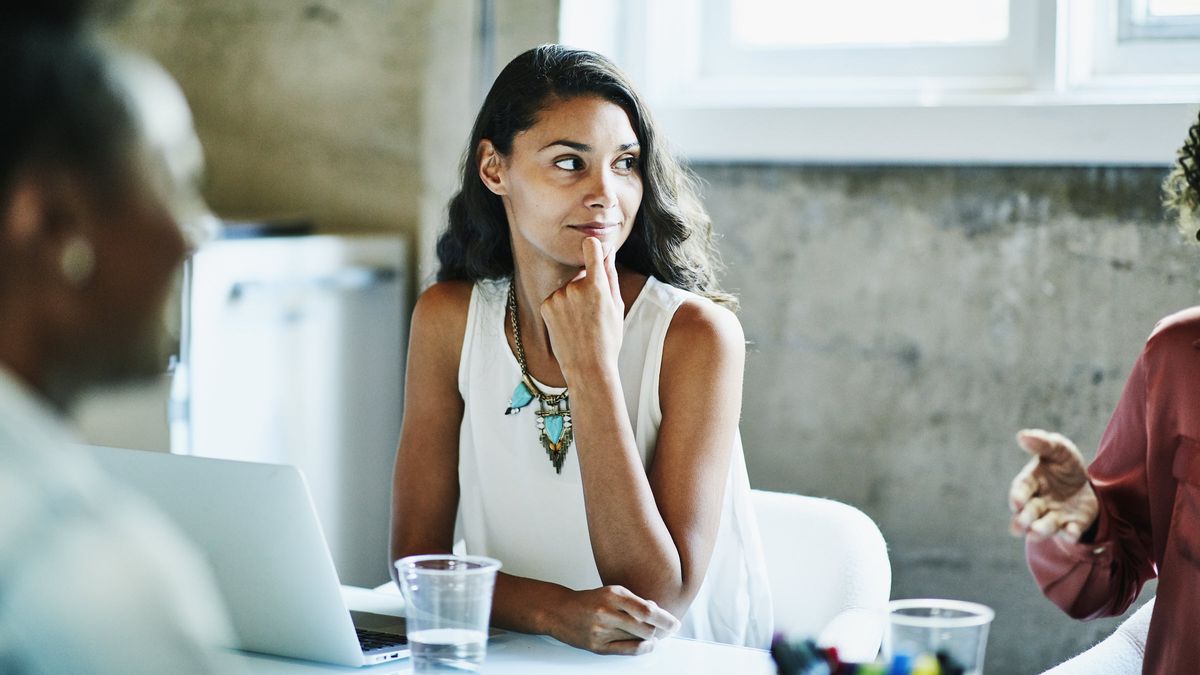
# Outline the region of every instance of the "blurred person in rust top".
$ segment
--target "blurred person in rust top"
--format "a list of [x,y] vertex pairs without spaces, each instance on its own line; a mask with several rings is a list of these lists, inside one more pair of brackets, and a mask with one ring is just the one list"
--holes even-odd
[[[1017,443],[1034,456],[1013,481],[1009,495],[1013,535],[1025,537],[1027,560],[1036,580],[1048,598],[1073,617],[1083,619],[1118,615],[1129,609],[1147,580],[1158,577],[1157,595],[1144,650],[1143,673],[1195,673],[1200,669],[1200,641],[1194,633],[1200,622],[1200,307],[1192,307],[1162,319],[1155,327],[1134,367],[1092,463],[1085,468],[1082,454],[1066,436],[1040,430],[1022,430]],[[1165,204],[1179,216],[1181,230],[1200,241],[1200,120],[1192,126],[1176,167],[1164,184]]]

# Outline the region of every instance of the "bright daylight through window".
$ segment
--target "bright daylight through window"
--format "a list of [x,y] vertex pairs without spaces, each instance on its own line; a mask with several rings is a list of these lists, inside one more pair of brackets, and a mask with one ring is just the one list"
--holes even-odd
[[[737,0],[561,0],[562,41],[608,54],[634,76],[686,155],[703,160],[875,162],[975,162],[1081,164],[1166,164],[1177,145],[1173,132],[1194,118],[1200,87],[1200,0]],[[745,128],[742,134],[721,134],[735,118]]]
[[732,4],[732,31],[737,44],[747,47],[788,47],[897,45],[987,43],[1002,42],[1008,37],[1008,0],[984,0],[980,2],[963,2],[959,0],[911,0],[904,2],[881,0],[843,0],[836,2],[805,0],[783,3],[771,0],[740,0]]

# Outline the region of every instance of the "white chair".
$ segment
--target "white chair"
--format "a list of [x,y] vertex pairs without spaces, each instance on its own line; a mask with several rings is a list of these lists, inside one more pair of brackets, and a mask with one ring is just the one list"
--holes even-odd
[[1155,599],[1151,599],[1118,626],[1114,632],[1096,645],[1046,672],[1042,675],[1136,675],[1142,672],[1145,646]]
[[843,660],[859,662],[870,661],[876,657],[882,640],[891,581],[891,570],[885,541],[875,523],[859,509],[836,501],[798,495],[754,490],[752,496],[763,542],[774,607],[775,627],[794,637],[814,637],[821,646],[835,646]]

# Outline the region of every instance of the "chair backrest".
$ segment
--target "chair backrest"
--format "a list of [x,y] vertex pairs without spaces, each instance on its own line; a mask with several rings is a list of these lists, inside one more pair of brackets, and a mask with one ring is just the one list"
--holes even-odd
[[859,509],[836,501],[798,495],[754,490],[752,497],[762,537],[769,582],[771,586],[776,629],[792,635],[815,637],[821,644],[837,646],[842,657],[850,660],[865,661],[874,658],[881,642],[887,603],[890,595],[891,570],[885,541],[875,523]]
[[1149,627],[1156,598],[1151,598],[1117,627],[1114,632],[1100,642],[1085,651],[1047,671],[1042,675],[1137,675],[1143,672],[1143,660]]

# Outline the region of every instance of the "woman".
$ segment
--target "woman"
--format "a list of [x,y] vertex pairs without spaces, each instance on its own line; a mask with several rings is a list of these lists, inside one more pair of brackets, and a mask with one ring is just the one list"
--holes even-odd
[[498,557],[504,564],[493,599],[493,624],[548,636],[600,653],[642,653],[673,631],[700,638],[765,647],[770,638],[771,610],[738,429],[745,338],[714,278],[711,226],[696,196],[693,179],[666,151],[650,116],[622,72],[600,55],[548,44],[518,55],[499,75],[477,116],[464,165],[461,189],[449,204],[449,227],[438,242],[439,282],[420,296],[412,320],[404,418],[394,479],[391,557],[447,551],[461,538],[469,553]]
[[[1080,451],[1064,436],[1039,430],[1022,430],[1017,441],[1034,456],[1011,484],[1012,533],[1026,537],[1026,553],[1032,572],[1046,595],[1074,618],[1120,615],[1134,602],[1146,580],[1158,576],[1157,594],[1145,646],[1143,673],[1193,672],[1200,661],[1200,644],[1191,633],[1200,622],[1200,459],[1200,399],[1196,396],[1200,375],[1200,308],[1192,307],[1159,321],[1137,361],[1091,466],[1085,468]],[[1166,181],[1167,206],[1178,213],[1183,231],[1200,239],[1196,229],[1200,205],[1200,120],[1192,126],[1176,168]]]

